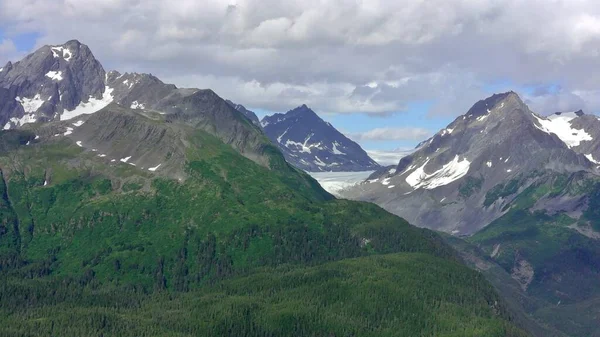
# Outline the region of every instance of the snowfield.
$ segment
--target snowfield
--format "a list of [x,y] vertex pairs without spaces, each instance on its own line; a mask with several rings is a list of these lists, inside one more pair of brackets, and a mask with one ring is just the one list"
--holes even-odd
[[533,115],[541,126],[535,125],[538,129],[550,134],[553,133],[559,137],[569,148],[577,146],[583,141],[590,141],[594,139],[584,130],[575,129],[571,125],[571,121],[578,116],[573,113],[564,113],[560,115],[553,115],[546,118],[541,118],[534,114]]
[[429,161],[428,159],[423,165],[406,177],[406,182],[415,189],[421,188],[432,189],[449,184],[461,178],[467,174],[470,167],[470,163],[465,157],[463,160],[459,160],[459,156],[457,154],[454,159],[437,171],[430,174],[428,174],[423,170]]
[[75,109],[70,111],[66,110],[60,115],[60,120],[66,120],[71,119],[84,114],[91,114],[96,112],[102,109],[110,104],[113,100],[113,88],[106,86],[103,95],[102,99],[97,99],[91,96],[89,97],[88,102],[81,102]]
[[364,171],[360,172],[308,172],[312,177],[316,179],[323,188],[330,193],[334,195],[339,196],[341,191],[362,182],[368,178],[374,171]]

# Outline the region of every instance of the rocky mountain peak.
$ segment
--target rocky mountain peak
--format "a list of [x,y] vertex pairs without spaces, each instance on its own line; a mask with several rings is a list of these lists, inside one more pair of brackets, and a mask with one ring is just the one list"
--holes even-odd
[[311,109],[305,104],[302,105],[293,109],[286,114],[290,117],[307,118],[316,118],[320,119],[320,117]]
[[459,117],[463,120],[470,122],[474,120],[481,121],[490,117],[503,118],[510,117],[514,118],[516,114],[528,114],[529,110],[527,106],[515,92],[511,91],[506,93],[495,94],[474,104],[467,112],[467,113]]
[[[374,201],[390,211],[410,219],[414,224],[432,227],[435,222],[440,229],[467,233],[480,228],[502,214],[502,208],[509,199],[505,199],[496,206],[481,204],[486,197],[487,192],[508,181],[520,181],[533,172],[549,171],[567,174],[594,169],[594,164],[571,148],[592,137],[560,117],[554,118],[544,118],[532,112],[514,91],[495,95],[477,102],[464,114],[455,119],[452,123],[419,146],[414,153],[400,160],[395,169],[379,171],[362,184],[343,195],[350,198],[360,195],[360,199]],[[533,181],[523,180],[525,186]],[[426,205],[423,200],[433,200]]]
[[264,117],[261,122],[263,129],[272,142],[280,148],[287,160],[295,166],[305,170],[314,172],[325,171],[367,171],[379,169],[380,165],[370,158],[366,152],[356,143],[349,139],[337,130],[329,123],[324,121],[311,109],[304,104],[284,114],[280,113]]
[[7,64],[0,73],[0,96],[4,97],[0,108],[0,123],[6,129],[17,127],[27,123],[65,118],[89,111],[92,106],[105,106],[111,98],[110,91],[105,86],[105,72],[101,64],[97,61],[89,48],[75,39],[61,45],[48,45],[44,46],[17,62]]
[[[121,73],[117,71],[106,72],[87,46],[76,40],[72,40],[60,45],[45,45],[16,63],[9,64],[0,71],[0,126],[4,124],[4,129],[17,128],[29,123],[73,120],[71,128],[85,121],[88,116],[107,109],[113,112],[131,110],[138,114],[155,114],[168,123],[175,122],[206,131],[231,146],[244,156],[266,167],[274,166],[285,168],[279,164],[283,162],[282,154],[264,150],[271,145],[259,128],[249,123],[248,119],[210,89],[178,88],[172,84],[166,84],[152,74],[136,73]],[[126,114],[127,118],[122,120],[124,125],[132,123],[131,114]],[[67,130],[59,134],[74,134],[72,130]],[[85,137],[77,141],[91,141]],[[106,117],[105,113],[96,117]]]
[[0,68],[0,72],[6,71],[7,72],[11,70],[13,65],[11,61],[8,61],[6,65],[4,67]]

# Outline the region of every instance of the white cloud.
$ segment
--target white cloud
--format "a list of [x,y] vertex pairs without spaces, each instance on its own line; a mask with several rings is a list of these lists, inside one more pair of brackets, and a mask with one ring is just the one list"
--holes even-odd
[[398,127],[396,128],[388,127],[377,128],[358,133],[349,133],[348,136],[357,141],[402,141],[406,140],[415,141],[420,141],[434,134],[431,131],[423,128],[407,127]]
[[531,110],[539,113],[543,115],[548,115],[557,112],[576,111],[581,109],[586,113],[596,113],[600,111],[600,89],[594,90],[581,90],[569,91],[559,88],[558,90],[554,91],[535,93],[531,95],[521,94],[524,98],[524,102],[529,106]]
[[388,151],[382,150],[365,150],[370,157],[381,165],[387,166],[388,165],[396,165],[399,163],[400,159],[412,153],[415,149],[399,149],[395,150]]
[[[431,113],[453,115],[464,113],[469,106],[485,95],[485,83],[509,79],[519,85],[561,82],[564,94],[571,93],[582,98],[587,106],[595,106],[590,95],[579,95],[575,92],[589,92],[600,88],[600,73],[589,71],[600,67],[600,8],[594,0],[554,0],[550,6],[547,0],[429,0],[372,0],[342,1],[303,0],[290,1],[268,0],[181,0],[176,2],[160,0],[0,0],[0,20],[10,33],[36,31],[42,34],[39,44],[55,44],[76,38],[89,45],[104,65],[124,71],[146,71],[179,85],[199,87],[211,86],[221,95],[254,107],[282,111],[305,102],[321,111],[342,113],[363,112],[381,114],[402,111],[412,101],[435,100]],[[0,63],[16,55],[0,52]]]
[[[13,41],[9,39],[3,39],[1,40],[0,41],[0,60],[8,60],[13,59],[20,56],[15,45]],[[4,66],[5,62],[0,61],[0,67]]]

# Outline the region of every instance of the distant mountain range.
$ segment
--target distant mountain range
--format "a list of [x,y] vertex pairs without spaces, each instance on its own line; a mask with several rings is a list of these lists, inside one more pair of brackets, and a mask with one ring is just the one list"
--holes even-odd
[[[87,47],[75,40],[62,45],[43,47],[18,62],[0,68],[0,189],[0,330],[14,336],[190,336],[380,336],[400,334],[411,336],[473,335],[525,337],[529,335],[517,317],[480,274],[463,265],[457,253],[435,232],[416,227],[372,204],[336,199],[305,172],[289,164],[283,157],[304,159],[308,168],[324,170],[378,168],[359,146],[344,137],[305,106],[263,120],[264,133],[252,115],[208,89],[178,88],[149,74],[106,72]],[[277,140],[275,147],[265,132]]]
[[372,159],[359,145],[342,134],[329,123],[324,121],[312,110],[305,105],[303,105],[280,115],[280,113],[265,117],[261,120],[261,124],[266,134],[280,149],[288,162],[304,170],[313,172],[326,171],[346,172],[353,171],[367,171],[379,169],[380,165]]

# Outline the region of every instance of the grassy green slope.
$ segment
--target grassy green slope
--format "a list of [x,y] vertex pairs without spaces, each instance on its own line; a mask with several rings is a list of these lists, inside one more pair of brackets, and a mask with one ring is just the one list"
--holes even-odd
[[[516,197],[504,215],[467,240],[476,245],[495,262],[520,283],[526,305],[532,315],[553,327],[570,335],[577,336],[589,336],[596,332],[597,326],[596,314],[599,313],[600,285],[597,280],[600,275],[600,246],[593,230],[600,221],[596,213],[600,204],[600,187],[594,178],[584,178],[578,173],[571,175],[554,175],[543,183],[536,184],[526,189]],[[550,213],[544,210],[537,210],[534,206],[539,200],[549,195],[571,199],[575,196],[581,197],[577,202],[587,204],[587,209],[580,214],[557,211]],[[565,314],[572,311],[576,314]]]
[[264,149],[271,158],[270,170],[253,162],[206,133],[183,126],[188,144],[184,166],[186,178],[180,181],[123,163],[111,163],[61,137],[37,143],[30,131],[0,132],[0,272],[1,332],[19,335],[191,335],[201,334],[232,335],[231,331],[245,331],[247,336],[286,336],[293,330],[296,335],[411,335],[485,336],[524,335],[510,324],[506,311],[486,281],[457,262],[454,251],[431,231],[417,228],[371,204],[332,199],[313,179],[282,162],[280,153]]
[[11,243],[20,257],[19,261],[14,260],[16,254],[5,254],[3,265],[22,265],[18,272],[25,275],[43,275],[50,272],[56,275],[79,277],[90,275],[108,282],[184,289],[214,277],[219,278],[256,266],[293,262],[312,263],[384,252],[407,251],[423,251],[451,257],[451,250],[438,242],[432,234],[410,226],[404,221],[368,204],[334,200],[325,192],[312,186],[312,179],[299,174],[266,169],[235,153],[233,149],[200,132],[193,135],[198,145],[189,155],[187,166],[188,179],[183,182],[154,176],[124,163],[109,165],[85,157],[91,156],[64,140],[56,143],[22,147],[19,151],[0,158],[6,195],[7,220],[13,219],[11,224],[6,224],[3,239]]

